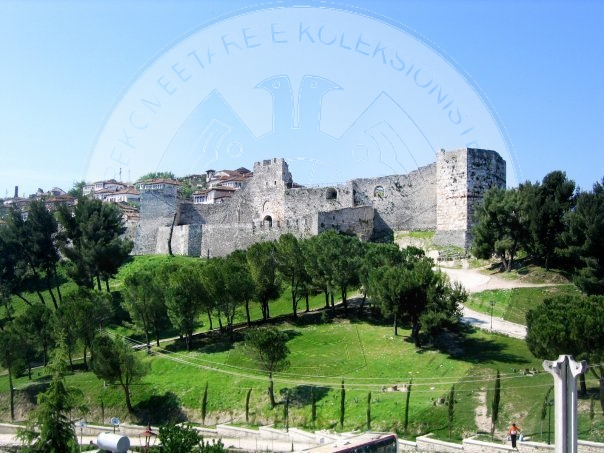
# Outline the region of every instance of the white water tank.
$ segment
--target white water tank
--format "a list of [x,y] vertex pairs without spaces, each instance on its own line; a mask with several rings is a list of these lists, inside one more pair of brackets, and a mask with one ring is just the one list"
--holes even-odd
[[129,437],[118,434],[107,432],[103,432],[98,435],[97,440],[97,446],[99,449],[109,451],[113,453],[126,453],[130,447],[130,442]]

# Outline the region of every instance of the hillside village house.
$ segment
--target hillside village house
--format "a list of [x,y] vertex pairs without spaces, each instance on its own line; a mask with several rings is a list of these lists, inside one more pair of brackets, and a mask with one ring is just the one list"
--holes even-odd
[[90,184],[86,184],[83,188],[83,195],[87,196],[91,196],[97,199],[104,200],[108,196],[113,193],[127,188],[127,184],[122,183],[112,179],[110,180],[100,181]]

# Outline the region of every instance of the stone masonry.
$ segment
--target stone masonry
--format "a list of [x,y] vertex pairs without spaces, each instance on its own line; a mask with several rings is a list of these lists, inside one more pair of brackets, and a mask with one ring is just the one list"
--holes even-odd
[[135,232],[135,254],[166,253],[171,228],[172,253],[193,256],[223,256],[237,249],[244,249],[256,242],[276,239],[281,235],[289,232],[301,238],[317,234],[328,229],[356,235],[363,240],[379,240],[391,237],[393,232],[399,230],[434,230],[436,244],[468,248],[470,241],[470,231],[474,221],[474,211],[487,189],[493,186],[505,187],[505,161],[494,151],[466,148],[448,152],[438,151],[436,162],[404,175],[397,175],[349,180],[346,184],[315,188],[297,187],[284,159],[276,158],[255,163],[252,177],[247,186],[221,204],[194,204],[190,201],[179,199],[172,189],[163,193],[142,191],[140,219]]

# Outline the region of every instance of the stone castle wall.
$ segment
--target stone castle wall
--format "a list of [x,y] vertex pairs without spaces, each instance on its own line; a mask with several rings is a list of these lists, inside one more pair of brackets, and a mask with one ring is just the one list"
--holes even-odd
[[379,237],[386,236],[397,230],[434,230],[436,226],[436,189],[435,184],[436,164],[423,167],[406,175],[395,175],[376,178],[355,179],[352,183],[356,194],[357,204],[370,205],[375,209],[374,228],[374,236]]
[[474,224],[474,214],[477,206],[482,200],[484,194],[489,187],[496,186],[505,188],[506,184],[505,179],[506,169],[505,162],[495,151],[467,148],[446,152],[441,150],[437,155],[436,192],[436,233],[433,242],[438,245],[453,245],[464,248],[468,248],[471,241],[471,229]]
[[505,161],[494,151],[471,149],[461,149],[456,151],[438,153],[436,162],[407,174],[350,180],[347,184],[317,188],[295,188],[286,161],[276,158],[255,163],[253,177],[246,187],[221,204],[194,205],[189,201],[177,200],[173,193],[162,197],[155,193],[141,193],[141,219],[136,236],[135,253],[165,253],[171,224],[177,207],[176,225],[172,234],[173,253],[197,256],[221,256],[259,241],[276,239],[287,231],[299,237],[307,237],[328,229],[333,229],[365,239],[388,237],[396,230],[436,230],[434,242],[443,245],[453,245],[465,248],[469,245],[469,232],[474,222],[474,210],[486,190],[493,185],[505,187]]

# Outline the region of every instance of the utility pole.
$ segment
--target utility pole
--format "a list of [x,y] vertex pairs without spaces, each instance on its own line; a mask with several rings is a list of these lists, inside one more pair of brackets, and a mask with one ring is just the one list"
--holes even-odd
[[560,355],[556,361],[544,361],[543,364],[544,369],[554,376],[554,383],[555,421],[555,453],[577,453],[578,449],[577,444],[578,433],[577,422],[577,393],[576,382],[577,376],[583,373],[587,370],[587,365],[586,361],[576,362],[571,355]]

